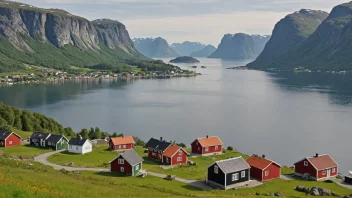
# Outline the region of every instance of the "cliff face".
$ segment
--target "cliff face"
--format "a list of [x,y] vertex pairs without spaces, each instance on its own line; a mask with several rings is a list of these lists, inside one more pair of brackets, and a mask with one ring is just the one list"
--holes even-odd
[[233,35],[231,34],[227,34],[222,38],[221,42],[216,51],[209,56],[209,58],[234,59],[251,59],[255,58],[261,53],[264,48],[265,44],[267,43],[271,36],[250,35],[242,33],[238,33]]
[[192,57],[207,57],[209,56],[216,51],[216,48],[215,47],[211,45],[207,45],[207,46],[200,50],[192,53],[191,54]]
[[171,49],[168,43],[165,39],[164,39],[160,37],[154,39],[152,38],[137,38],[133,39],[134,44],[137,50],[144,55],[151,58],[160,58],[175,57],[180,56],[172,49]]
[[184,41],[186,42],[180,43],[173,43],[171,46],[172,49],[177,53],[182,56],[189,56],[194,52],[198,51],[207,46],[201,43],[197,42]]
[[[101,54],[101,56],[97,56],[99,60],[112,60],[116,61],[118,57],[134,58],[133,57],[143,58],[143,56],[137,52],[126,28],[121,22],[105,19],[96,20],[91,22],[81,17],[73,15],[65,11],[57,9],[43,9],[28,5],[4,0],[0,0],[0,40],[3,44],[0,48],[0,53],[8,58],[23,62],[20,57],[14,57],[13,51],[9,52],[9,47],[2,49],[3,45],[9,43],[18,51],[25,54],[41,51],[41,57],[34,60],[27,58],[25,62],[32,64],[43,64],[42,57],[58,57],[58,53],[65,56],[69,59],[75,58],[80,61],[73,62],[70,64],[76,64],[76,62],[83,65],[87,65],[91,64],[87,60],[83,60],[82,55],[86,55],[89,53]],[[70,48],[71,52],[66,52],[66,48]],[[106,49],[111,50],[107,54]],[[53,50],[43,50],[49,48]]]
[[270,64],[280,57],[296,47],[308,38],[326,18],[328,15],[328,13],[321,11],[309,10],[303,9],[299,11],[286,16],[276,24],[272,34],[271,38],[265,47],[263,51],[256,60],[248,65],[248,67],[255,68],[265,68],[270,67]]

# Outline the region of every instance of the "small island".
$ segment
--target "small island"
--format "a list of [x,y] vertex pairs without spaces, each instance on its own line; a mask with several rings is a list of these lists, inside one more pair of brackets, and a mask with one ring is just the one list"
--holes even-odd
[[178,57],[172,60],[169,61],[172,63],[199,63],[200,61],[192,57],[186,56],[181,56],[183,57]]

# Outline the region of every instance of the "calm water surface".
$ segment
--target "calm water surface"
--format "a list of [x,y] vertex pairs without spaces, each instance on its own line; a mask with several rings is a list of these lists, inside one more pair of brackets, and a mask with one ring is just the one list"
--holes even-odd
[[[0,87],[0,100],[7,104],[39,112],[56,119],[65,126],[71,126],[78,132],[81,128],[100,127],[103,131],[114,132],[122,132],[126,135],[138,136],[146,140],[152,137],[163,137],[167,140],[173,140],[190,144],[195,138],[210,135],[219,135],[226,146],[231,145],[242,152],[249,154],[265,154],[270,158],[284,165],[290,165],[304,157],[320,153],[330,153],[340,165],[343,171],[352,170],[352,155],[350,155],[350,145],[352,137],[352,77],[343,75],[314,74],[270,73],[258,71],[248,71],[226,70],[225,68],[238,65],[244,65],[247,61],[232,62],[215,59],[199,59],[206,69],[197,68],[197,72],[202,72],[202,76],[191,78],[179,78],[163,80],[148,80],[120,81],[116,80],[67,82],[53,85],[16,85],[8,87]],[[179,65],[188,69],[190,65]]]

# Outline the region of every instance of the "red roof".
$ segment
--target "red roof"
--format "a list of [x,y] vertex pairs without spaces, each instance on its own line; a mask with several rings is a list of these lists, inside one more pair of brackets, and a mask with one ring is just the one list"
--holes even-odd
[[321,170],[327,169],[335,167],[338,167],[338,164],[332,159],[330,155],[326,154],[324,155],[320,155],[317,157],[308,157],[306,158],[318,171]]
[[280,165],[273,161],[265,158],[263,158],[257,155],[252,155],[251,157],[246,160],[248,164],[252,167],[253,167],[263,170],[267,168],[267,167],[273,163],[274,163],[279,166],[280,166]]
[[173,155],[181,149],[181,147],[176,145],[170,145],[165,151],[163,154],[164,156],[169,157],[171,158]]
[[126,136],[122,137],[112,138],[110,139],[114,145],[129,144],[134,144],[135,142],[132,136]]
[[211,137],[197,138],[197,140],[200,144],[203,147],[214,146],[218,146],[223,144],[219,137],[217,136],[209,136]]

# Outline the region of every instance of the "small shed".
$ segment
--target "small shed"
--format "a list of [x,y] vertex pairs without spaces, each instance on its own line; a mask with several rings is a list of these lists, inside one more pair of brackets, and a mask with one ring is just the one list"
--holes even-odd
[[0,131],[0,147],[5,147],[16,146],[21,145],[21,137],[15,133],[14,132],[10,132]]
[[344,179],[345,183],[350,184],[352,185],[352,171],[349,171],[349,173],[346,177],[345,175],[345,181]]
[[109,162],[110,166],[110,172],[116,172],[122,174],[128,175],[135,176],[139,173],[142,168],[142,165],[143,159],[138,155],[134,149],[131,149],[119,154],[116,158]]
[[69,152],[72,153],[84,154],[87,153],[92,152],[92,142],[89,140],[85,138],[81,138],[83,137],[79,135],[77,135],[77,138],[74,138],[70,139],[69,143]]
[[58,135],[52,134],[45,140],[46,147],[50,148],[54,150],[60,150],[67,149],[68,145],[68,141],[67,138],[62,135]]

